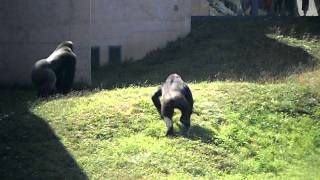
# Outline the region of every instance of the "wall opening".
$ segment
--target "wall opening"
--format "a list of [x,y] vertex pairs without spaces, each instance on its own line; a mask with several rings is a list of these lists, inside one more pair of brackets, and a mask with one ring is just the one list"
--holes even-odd
[[121,46],[109,46],[109,64],[111,65],[116,64],[120,64],[121,62]]
[[91,47],[91,68],[94,69],[98,69],[100,66],[100,47],[96,46],[95,47]]

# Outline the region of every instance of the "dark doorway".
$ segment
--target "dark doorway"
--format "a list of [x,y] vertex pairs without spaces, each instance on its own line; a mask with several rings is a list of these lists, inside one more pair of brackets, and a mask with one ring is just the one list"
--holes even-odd
[[100,65],[100,48],[98,47],[92,47],[91,50],[91,68],[94,69],[98,69]]
[[109,64],[111,65],[116,64],[120,64],[121,62],[121,46],[109,46]]

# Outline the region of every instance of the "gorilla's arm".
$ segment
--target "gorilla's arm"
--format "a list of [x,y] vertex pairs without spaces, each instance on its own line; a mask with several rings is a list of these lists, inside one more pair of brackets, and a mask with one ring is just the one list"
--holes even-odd
[[157,109],[158,112],[162,117],[161,112],[161,103],[159,98],[160,98],[161,95],[162,97],[162,91],[160,86],[159,89],[156,91],[152,97],[153,104],[154,104]]
[[185,95],[184,93],[185,97],[191,106],[192,108],[194,103],[193,97],[191,91],[187,85],[186,84],[184,88],[185,90]]
[[57,78],[54,71],[50,68],[50,64],[45,60],[47,59],[43,59],[38,61],[37,61],[32,68],[31,77],[32,82],[37,90],[37,93],[38,97],[46,97],[54,93],[55,93],[56,90],[55,85]]
[[69,47],[63,47],[59,49],[61,50],[55,50],[47,59],[47,60],[50,64],[51,68],[55,71],[57,78],[56,88],[58,93],[62,93],[64,94],[68,93],[71,89],[73,84],[75,72],[76,64],[76,56]]

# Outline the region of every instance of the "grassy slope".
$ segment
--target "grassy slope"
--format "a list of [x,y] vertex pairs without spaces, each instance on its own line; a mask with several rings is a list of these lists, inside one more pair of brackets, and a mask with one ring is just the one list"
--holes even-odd
[[[31,92],[11,91],[1,91],[0,103],[0,136],[1,140],[0,153],[5,155],[0,160],[0,176],[15,178],[28,177],[44,177],[78,179],[87,177],[97,179],[112,177],[139,178],[164,178],[181,179],[197,177],[210,178],[216,177],[238,179],[245,178],[277,178],[318,179],[320,163],[320,120],[319,73],[317,62],[320,58],[319,50],[320,42],[302,36],[299,32],[308,31],[313,38],[319,36],[312,30],[318,26],[312,21],[307,27],[302,20],[295,23],[289,20],[264,21],[250,20],[243,21],[235,20],[197,22],[191,35],[185,39],[173,43],[164,49],[151,54],[145,59],[137,63],[104,69],[96,72],[94,79],[96,86],[104,87],[112,90],[95,90],[91,92],[74,92],[67,96],[35,101]],[[164,138],[165,128],[150,100],[150,96],[156,88],[155,84],[161,83],[169,72],[178,72],[189,82],[194,96],[196,113],[192,117],[192,126],[189,136],[181,133],[178,119],[179,111],[174,117],[177,138]],[[111,88],[115,86],[121,87],[136,84],[125,88]],[[212,82],[214,80],[235,80]],[[290,38],[281,34],[291,34]],[[139,87],[134,85],[142,85],[147,87]]]
[[[188,37],[169,44],[167,47],[151,53],[141,61],[134,63],[128,63],[122,66],[115,66],[107,67],[98,71],[93,74],[93,82],[95,86],[107,88],[127,86],[131,84],[148,85],[157,84],[161,83],[166,76],[173,72],[177,72],[186,80],[190,82],[198,82],[220,80],[247,81],[259,82],[283,79],[293,73],[292,70],[299,68],[307,68],[312,69],[318,62],[320,55],[318,50],[319,44],[313,41],[304,41],[297,43],[289,43],[286,41],[302,39],[306,40],[309,37],[319,37],[320,20],[314,19],[265,19],[261,18],[257,19],[227,19],[201,20],[194,21],[192,33]],[[282,34],[291,35],[291,39],[280,35]]]

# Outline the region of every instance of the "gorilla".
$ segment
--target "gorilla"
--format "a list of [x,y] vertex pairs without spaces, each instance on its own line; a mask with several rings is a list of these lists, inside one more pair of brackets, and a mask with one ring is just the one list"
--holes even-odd
[[[178,74],[170,74],[167,78],[163,85],[156,91],[152,97],[152,101],[160,115],[166,122],[167,130],[166,136],[174,136],[172,117],[173,117],[174,109],[177,108],[181,111],[182,114],[180,118],[180,122],[185,126],[187,130],[189,130],[190,124],[190,118],[193,111],[193,103],[194,103],[193,99],[192,94],[188,86],[182,79]],[[162,96],[162,106],[159,97]]]
[[76,56],[73,51],[73,43],[70,41],[64,41],[58,45],[58,47],[54,51],[48,58],[39,60],[34,64],[31,75],[31,79],[37,91],[37,95],[40,97],[46,97],[55,93],[60,93],[65,94],[71,91],[75,73],[76,61]]

